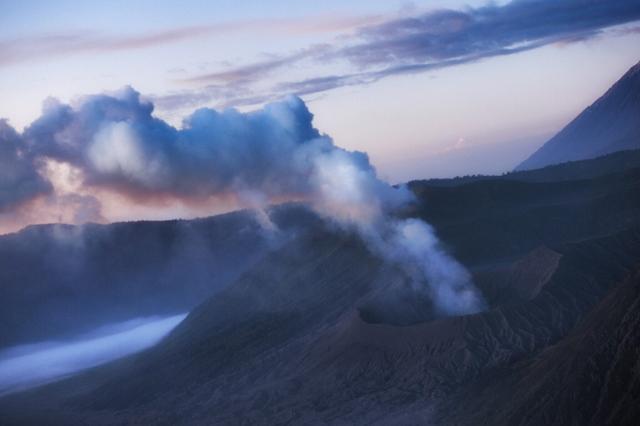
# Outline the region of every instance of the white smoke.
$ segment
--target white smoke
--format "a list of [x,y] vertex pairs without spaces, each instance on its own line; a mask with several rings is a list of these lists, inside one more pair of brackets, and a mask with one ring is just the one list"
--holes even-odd
[[86,96],[74,107],[49,100],[40,117],[20,135],[6,129],[13,142],[30,160],[29,164],[40,164],[53,161],[67,165],[82,174],[85,188],[103,188],[127,195],[133,204],[154,196],[179,200],[190,200],[229,195],[241,206],[256,209],[258,218],[266,230],[277,231],[263,210],[270,201],[305,200],[321,215],[345,227],[356,230],[373,251],[386,260],[399,264],[410,274],[417,288],[426,288],[439,312],[446,315],[474,312],[482,308],[482,298],[472,284],[468,272],[442,249],[431,226],[418,220],[402,220],[395,217],[398,210],[414,199],[407,187],[394,188],[380,179],[365,153],[348,151],[335,145],[332,139],[313,127],[313,116],[302,99],[291,96],[252,112],[244,113],[231,109],[220,112],[206,108],[198,110],[185,119],[182,128],[176,128],[152,115],[153,105],[142,100],[139,93],[130,87],[113,94]]
[[483,298],[474,286],[467,270],[443,249],[432,227],[425,222],[417,219],[398,219],[393,216],[393,212],[413,199],[412,193],[405,187],[394,188],[377,178],[375,170],[358,167],[350,153],[340,150],[335,150],[328,153],[317,155],[313,177],[316,193],[312,200],[312,205],[317,212],[357,231],[370,248],[379,256],[400,266],[411,278],[414,286],[419,289],[425,285],[437,311],[443,315],[460,315],[478,312],[484,308]]

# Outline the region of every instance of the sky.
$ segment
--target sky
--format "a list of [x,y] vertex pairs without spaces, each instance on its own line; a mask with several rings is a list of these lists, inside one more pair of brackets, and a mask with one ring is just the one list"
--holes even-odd
[[[108,221],[140,218],[191,217],[229,209],[228,186],[212,200],[176,198],[176,179],[169,185],[140,180],[133,163],[140,158],[146,168],[161,164],[166,175],[189,169],[184,166],[167,168],[159,154],[149,153],[162,143],[132,149],[132,141],[156,136],[112,125],[106,131],[103,120],[122,113],[130,123],[148,113],[153,115],[135,122],[171,141],[194,138],[186,133],[173,132],[191,121],[197,108],[236,109],[242,114],[261,110],[269,123],[283,114],[265,106],[291,95],[299,96],[313,116],[312,126],[344,150],[365,152],[381,179],[394,184],[412,179],[506,172],[514,167],[600,95],[640,58],[640,2],[627,0],[405,1],[381,0],[304,2],[288,0],[258,1],[21,1],[0,1],[0,117],[8,119],[0,131],[6,147],[0,146],[0,165],[10,172],[0,173],[0,233],[43,221]],[[238,122],[226,115],[220,131],[232,132],[239,125],[255,130],[251,114]],[[269,200],[292,197],[279,190],[260,188]],[[92,128],[93,107],[105,114]],[[73,127],[51,125],[65,116]],[[301,111],[297,105],[286,112],[297,120]],[[117,114],[104,105],[120,104]],[[85,97],[104,94],[110,99]],[[186,162],[194,159],[183,153]]]

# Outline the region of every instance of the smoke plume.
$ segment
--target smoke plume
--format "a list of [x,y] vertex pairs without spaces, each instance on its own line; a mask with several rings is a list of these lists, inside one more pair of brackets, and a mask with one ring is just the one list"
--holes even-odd
[[[134,202],[142,202],[147,198],[160,196],[183,200],[196,200],[211,197],[233,197],[239,205],[258,207],[270,202],[282,200],[304,200],[324,218],[359,234],[373,252],[385,259],[402,266],[413,279],[415,285],[428,291],[437,309],[444,314],[461,314],[481,310],[482,301],[465,269],[442,249],[431,226],[421,221],[396,219],[395,213],[414,198],[406,187],[394,188],[379,178],[365,153],[348,151],[336,146],[330,137],[319,132],[312,124],[313,116],[300,98],[292,96],[245,114],[231,108],[220,112],[207,108],[199,109],[185,119],[181,128],[176,128],[153,116],[153,105],[143,100],[138,92],[128,86],[116,93],[86,96],[72,106],[53,100],[45,102],[42,115],[20,135],[15,134],[16,141],[33,167],[51,162],[68,165],[81,179],[83,188],[108,189],[127,196]],[[33,171],[37,177],[44,172],[41,168]]]
[[40,175],[31,159],[24,155],[24,145],[19,134],[7,124],[6,120],[0,120],[0,215],[6,210],[12,208],[17,205],[36,196],[50,192],[52,188],[49,182]]

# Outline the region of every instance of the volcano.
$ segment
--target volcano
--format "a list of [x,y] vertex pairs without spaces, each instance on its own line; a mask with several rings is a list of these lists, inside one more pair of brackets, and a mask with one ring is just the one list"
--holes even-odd
[[517,166],[516,170],[535,169],[550,165],[564,162],[588,159],[619,151],[640,148],[640,61],[627,71],[607,92],[581,113],[570,123],[521,164]]
[[[283,205],[269,213],[280,220],[307,217],[291,238],[259,256],[225,286],[198,304],[183,322],[157,346],[59,382],[0,398],[0,411],[6,424],[129,424],[133,423],[228,424],[356,424],[545,424],[556,418],[572,419],[579,424],[633,424],[638,379],[634,372],[638,283],[640,251],[640,167],[602,174],[606,166],[586,167],[577,163],[580,173],[567,166],[552,173],[555,180],[516,174],[468,183],[441,185],[418,180],[410,185],[418,201],[405,215],[429,219],[450,250],[467,266],[488,304],[486,311],[451,318],[437,314],[427,293],[414,286],[404,270],[378,257],[355,235],[325,222],[299,205]],[[592,401],[590,410],[577,409],[583,400]]]

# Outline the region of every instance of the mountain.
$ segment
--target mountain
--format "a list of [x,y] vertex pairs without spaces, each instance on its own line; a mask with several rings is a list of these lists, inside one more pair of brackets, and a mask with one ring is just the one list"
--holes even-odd
[[[607,174],[593,179],[575,180],[561,180],[554,182],[528,182],[498,178],[474,182],[457,186],[434,186],[424,182],[413,182],[410,186],[419,200],[408,214],[422,218],[435,226],[439,236],[448,246],[454,255],[472,269],[483,268],[496,263],[513,260],[542,245],[553,246],[559,243],[595,237],[621,231],[638,222],[640,215],[640,167],[623,172]],[[574,173],[570,170],[566,170],[568,176]]]
[[[231,282],[268,252],[283,242],[268,235],[254,212],[240,211],[203,219],[118,223],[105,225],[89,224],[80,226],[60,225],[43,225],[31,226],[17,233],[0,236],[0,348],[43,339],[59,339],[83,333],[104,325],[137,317],[174,314],[188,311]],[[293,205],[270,209],[271,219],[285,230],[290,231],[300,226],[308,226],[313,217],[303,207]]]
[[418,202],[403,214],[428,219],[448,247],[469,268],[490,305],[485,312],[458,317],[439,317],[432,311],[427,294],[412,287],[402,271],[378,259],[356,236],[315,220],[304,225],[290,239],[259,257],[231,282],[199,304],[161,344],[146,351],[47,386],[0,398],[0,416],[5,424],[425,424],[631,424],[637,390],[638,288],[640,261],[640,169],[609,170],[596,178],[535,182],[496,179],[445,187],[416,182],[411,185]]
[[591,159],[571,161],[552,165],[537,169],[513,171],[498,176],[490,175],[470,175],[452,178],[437,178],[425,180],[415,180],[408,184],[412,185],[418,184],[432,186],[458,186],[468,183],[489,180],[512,180],[528,182],[556,182],[572,180],[586,180],[617,172],[621,172],[640,167],[640,149],[619,151]]
[[584,111],[526,160],[516,167],[516,170],[534,169],[558,163],[592,158],[617,151],[640,148],[640,62],[631,68],[601,97]]
[[[190,310],[235,280],[269,252],[285,242],[267,237],[256,215],[247,210],[209,218],[186,221],[135,222],[104,225],[38,225],[0,238],[0,348],[45,339],[60,339],[88,331],[103,325],[136,317],[181,313]],[[513,174],[540,175],[533,182],[497,177],[460,185],[416,181],[409,184],[417,198],[416,204],[403,214],[424,219],[433,225],[452,253],[473,270],[476,280],[486,293],[501,280],[496,279],[513,260],[541,246],[550,246],[570,240],[608,234],[635,223],[640,215],[637,171],[616,154],[598,159],[572,163],[541,170]],[[294,230],[311,230],[319,226],[320,220],[301,205],[282,205],[269,210],[270,219],[288,235],[295,234]],[[365,315],[388,316],[373,306]],[[403,312],[412,301],[410,295],[404,294]],[[597,178],[582,178],[595,170]],[[400,322],[413,321],[408,313]],[[411,309],[421,309],[419,303]]]
[[[495,375],[545,353],[545,349],[561,344],[581,320],[630,274],[640,255],[640,232],[634,231],[559,247],[560,259],[535,297],[518,301],[514,300],[482,313],[464,317],[430,320],[406,326],[367,321],[359,310],[378,292],[403,283],[396,272],[376,262],[352,239],[326,234],[305,238],[281,250],[231,286],[196,309],[162,344],[140,355],[34,391],[7,397],[0,402],[0,410],[12,424],[48,421],[57,424],[285,424],[356,424],[410,424],[440,416],[440,407],[453,395],[487,375]],[[613,332],[620,322],[607,322]]]
[[639,363],[640,333],[640,268],[636,268],[628,277],[615,288],[563,339],[535,357],[524,360],[511,369],[489,377],[484,377],[475,384],[466,388],[453,398],[465,399],[464,406],[450,403],[440,408],[440,424],[508,424],[531,425],[553,424],[574,425],[635,425],[640,414],[640,367]]

